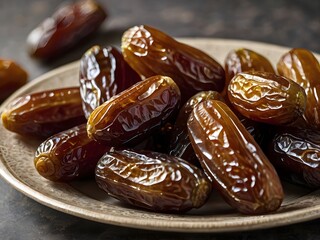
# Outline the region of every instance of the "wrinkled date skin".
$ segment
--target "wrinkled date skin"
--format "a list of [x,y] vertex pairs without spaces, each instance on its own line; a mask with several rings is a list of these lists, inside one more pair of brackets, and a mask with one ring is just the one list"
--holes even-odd
[[82,103],[80,95],[80,91],[78,87],[70,87],[68,88],[64,88],[39,92],[19,97],[12,101],[6,108],[2,114],[2,121],[5,128],[11,131],[22,135],[26,135],[36,137],[46,138],[54,134],[86,122],[82,108]]
[[284,196],[282,186],[276,171],[253,138],[247,131],[233,112],[223,102],[214,100],[207,100],[195,106],[188,121],[188,126],[191,143],[199,160],[203,169],[212,181],[215,189],[219,191],[228,203],[242,213],[249,214],[262,214],[271,212],[277,210],[280,206]]
[[110,150],[109,146],[97,142],[88,138],[86,130],[86,124],[82,124],[62,132],[55,134],[43,142],[37,149],[35,154],[34,163],[36,169],[40,175],[52,181],[61,181],[66,182],[87,177],[94,177],[96,164],[105,153]]
[[274,69],[272,65],[268,59],[260,54],[252,50],[244,48],[239,48],[241,49],[236,49],[229,52],[225,60],[226,83],[226,86],[234,76],[238,73],[250,71],[255,71],[268,72],[275,73]]
[[26,83],[28,79],[28,75],[26,71],[23,68],[13,61],[5,59],[0,59],[0,101],[4,100],[15,91]]
[[205,203],[212,189],[212,185],[201,170],[181,159],[165,154],[149,151],[139,151],[124,150],[120,151],[113,151],[105,154],[98,163],[96,169],[96,181],[100,187],[110,195],[120,200],[139,207],[158,212],[185,212],[193,208],[199,208]]
[[309,127],[313,128],[320,129],[320,95],[319,97],[320,89],[320,65],[318,61],[313,54],[309,51],[305,49],[294,48],[282,56],[277,65],[277,69],[279,74],[290,79],[294,81],[304,88],[306,95],[307,99],[306,104],[306,109],[304,115],[306,121]]
[[198,93],[189,99],[180,110],[174,126],[173,131],[171,135],[169,153],[171,155],[179,157],[195,165],[199,165],[199,162],[197,158],[191,145],[189,137],[188,132],[187,122],[190,114],[195,106],[199,103],[209,99],[215,100],[219,100],[224,102],[224,99],[221,94],[215,91],[204,91]]
[[279,125],[291,124],[302,116],[305,109],[306,101],[306,96],[302,87],[289,79],[277,75],[272,73],[252,71],[254,72],[238,73],[231,81],[228,88],[228,97],[234,108],[244,116],[255,121],[262,122],[270,124]]
[[29,53],[32,56],[41,59],[50,59],[64,53],[83,39],[97,30],[107,16],[105,10],[93,0],[82,0],[71,3],[66,3],[57,9],[53,15],[45,20],[29,34],[27,41],[27,45]]
[[154,76],[141,81],[111,98],[111,99],[98,107],[92,112],[87,121],[87,129],[89,137],[99,141],[103,141],[111,144],[114,146],[120,146],[127,143],[136,143],[147,138],[150,134],[163,126],[176,112],[179,106],[180,100],[180,92],[178,87],[171,78],[163,76]]
[[128,30],[123,34],[122,41],[122,50],[125,60],[130,64],[132,68],[142,76],[147,77],[160,74],[171,77],[177,84],[181,90],[182,103],[184,103],[197,92],[211,90],[218,91],[222,91],[225,81],[225,75],[223,67],[212,58],[205,53],[195,48],[179,42],[162,32],[152,27],[143,26],[136,26]]
[[126,89],[141,80],[140,76],[126,63],[121,53],[115,47],[109,47],[105,48],[98,46],[93,46],[82,56],[80,63],[80,91],[83,102],[83,108],[86,118],[88,118],[91,112],[97,107],[115,95]]
[[272,139],[268,143],[267,153],[269,158],[278,171],[280,176],[293,182],[306,185],[312,187],[320,187],[320,133],[318,130],[290,128],[287,128],[282,130],[278,130]]

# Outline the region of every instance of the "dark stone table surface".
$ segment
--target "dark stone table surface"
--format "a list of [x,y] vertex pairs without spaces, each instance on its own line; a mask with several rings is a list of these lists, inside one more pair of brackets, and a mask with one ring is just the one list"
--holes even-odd
[[[59,0],[0,0],[0,58],[7,58],[15,60],[29,72],[30,81],[40,75],[59,66],[80,58],[84,51],[94,44],[109,45],[119,45],[121,36],[124,30],[136,24],[146,24],[154,26],[176,37],[202,37],[252,40],[293,47],[303,47],[319,53],[320,49],[320,0],[272,0],[268,1],[254,0],[236,0],[232,1],[222,0],[195,0],[191,1],[181,0],[164,0],[160,1],[152,0],[99,0],[108,9],[109,18],[95,35],[86,42],[61,58],[45,63],[30,58],[26,52],[25,40],[29,32],[47,16],[63,1]],[[157,232],[118,227],[89,221],[62,213],[44,206],[30,199],[14,189],[0,177],[0,239],[138,239],[205,239],[314,239],[320,239],[320,220],[316,220],[288,226],[269,229],[243,232],[211,234],[197,234]]]

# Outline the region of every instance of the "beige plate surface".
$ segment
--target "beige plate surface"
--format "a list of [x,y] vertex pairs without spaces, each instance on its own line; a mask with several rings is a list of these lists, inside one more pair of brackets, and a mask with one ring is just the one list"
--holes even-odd
[[[33,158],[35,150],[39,142],[23,138],[7,131],[0,124],[0,175],[16,189],[33,199],[45,205],[63,212],[87,219],[104,223],[143,229],[151,229],[165,231],[204,232],[218,232],[266,228],[290,224],[318,218],[320,213],[320,190],[310,191],[288,184],[284,185],[286,196],[281,208],[273,214],[256,216],[244,216],[237,213],[226,205],[214,192],[206,205],[199,209],[193,210],[187,214],[181,215],[161,214],[144,211],[130,207],[108,197],[91,181],[76,182],[71,184],[55,183],[46,180],[37,174],[33,165]],[[245,47],[252,49],[268,57],[273,64],[277,62],[280,56],[288,50],[287,48],[261,43],[245,41],[217,39],[181,39],[182,41],[206,51],[221,63],[231,49]],[[1,107],[1,113],[10,100],[22,94],[48,89],[74,85],[78,85],[78,61],[61,67],[46,74],[31,82],[12,95]]]

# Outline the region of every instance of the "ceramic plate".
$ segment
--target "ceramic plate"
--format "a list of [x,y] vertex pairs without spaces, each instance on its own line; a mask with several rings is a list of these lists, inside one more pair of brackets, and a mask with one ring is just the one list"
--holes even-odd
[[[33,165],[33,156],[39,142],[24,138],[5,130],[0,124],[0,173],[2,177],[18,190],[33,199],[45,205],[60,211],[87,219],[108,224],[144,229],[149,229],[167,231],[196,232],[217,232],[267,228],[300,222],[318,218],[320,213],[320,190],[312,191],[284,183],[286,197],[280,209],[275,213],[257,216],[246,216],[236,213],[214,192],[206,205],[201,208],[182,215],[153,213],[134,208],[120,203],[104,194],[93,181],[85,181],[68,184],[51,182],[38,175]],[[228,52],[233,48],[247,47],[264,55],[274,64],[278,61],[279,57],[288,50],[288,48],[255,42],[218,39],[180,39],[187,43],[203,50],[222,63]],[[11,99],[23,94],[47,89],[78,85],[78,61],[52,71],[31,82],[12,95],[1,107],[1,112]]]

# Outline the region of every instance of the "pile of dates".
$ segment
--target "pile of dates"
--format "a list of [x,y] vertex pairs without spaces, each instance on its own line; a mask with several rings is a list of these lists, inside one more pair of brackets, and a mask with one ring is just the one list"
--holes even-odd
[[266,57],[248,49],[235,49],[226,56],[224,67],[207,54],[193,47],[177,41],[166,34],[149,26],[135,26],[126,31],[122,36],[121,52],[113,47],[92,46],[80,60],[79,87],[50,90],[22,96],[11,102],[2,114],[2,121],[5,128],[16,133],[45,139],[36,151],[34,161],[35,169],[48,180],[68,182],[81,178],[94,177],[98,186],[111,196],[138,207],[157,212],[179,213],[203,206],[212,192],[221,194],[227,203],[239,212],[245,214],[265,214],[275,211],[280,207],[284,197],[282,183],[279,178],[310,187],[320,187],[320,66],[314,55],[306,49],[291,49],[278,60],[276,72]]

